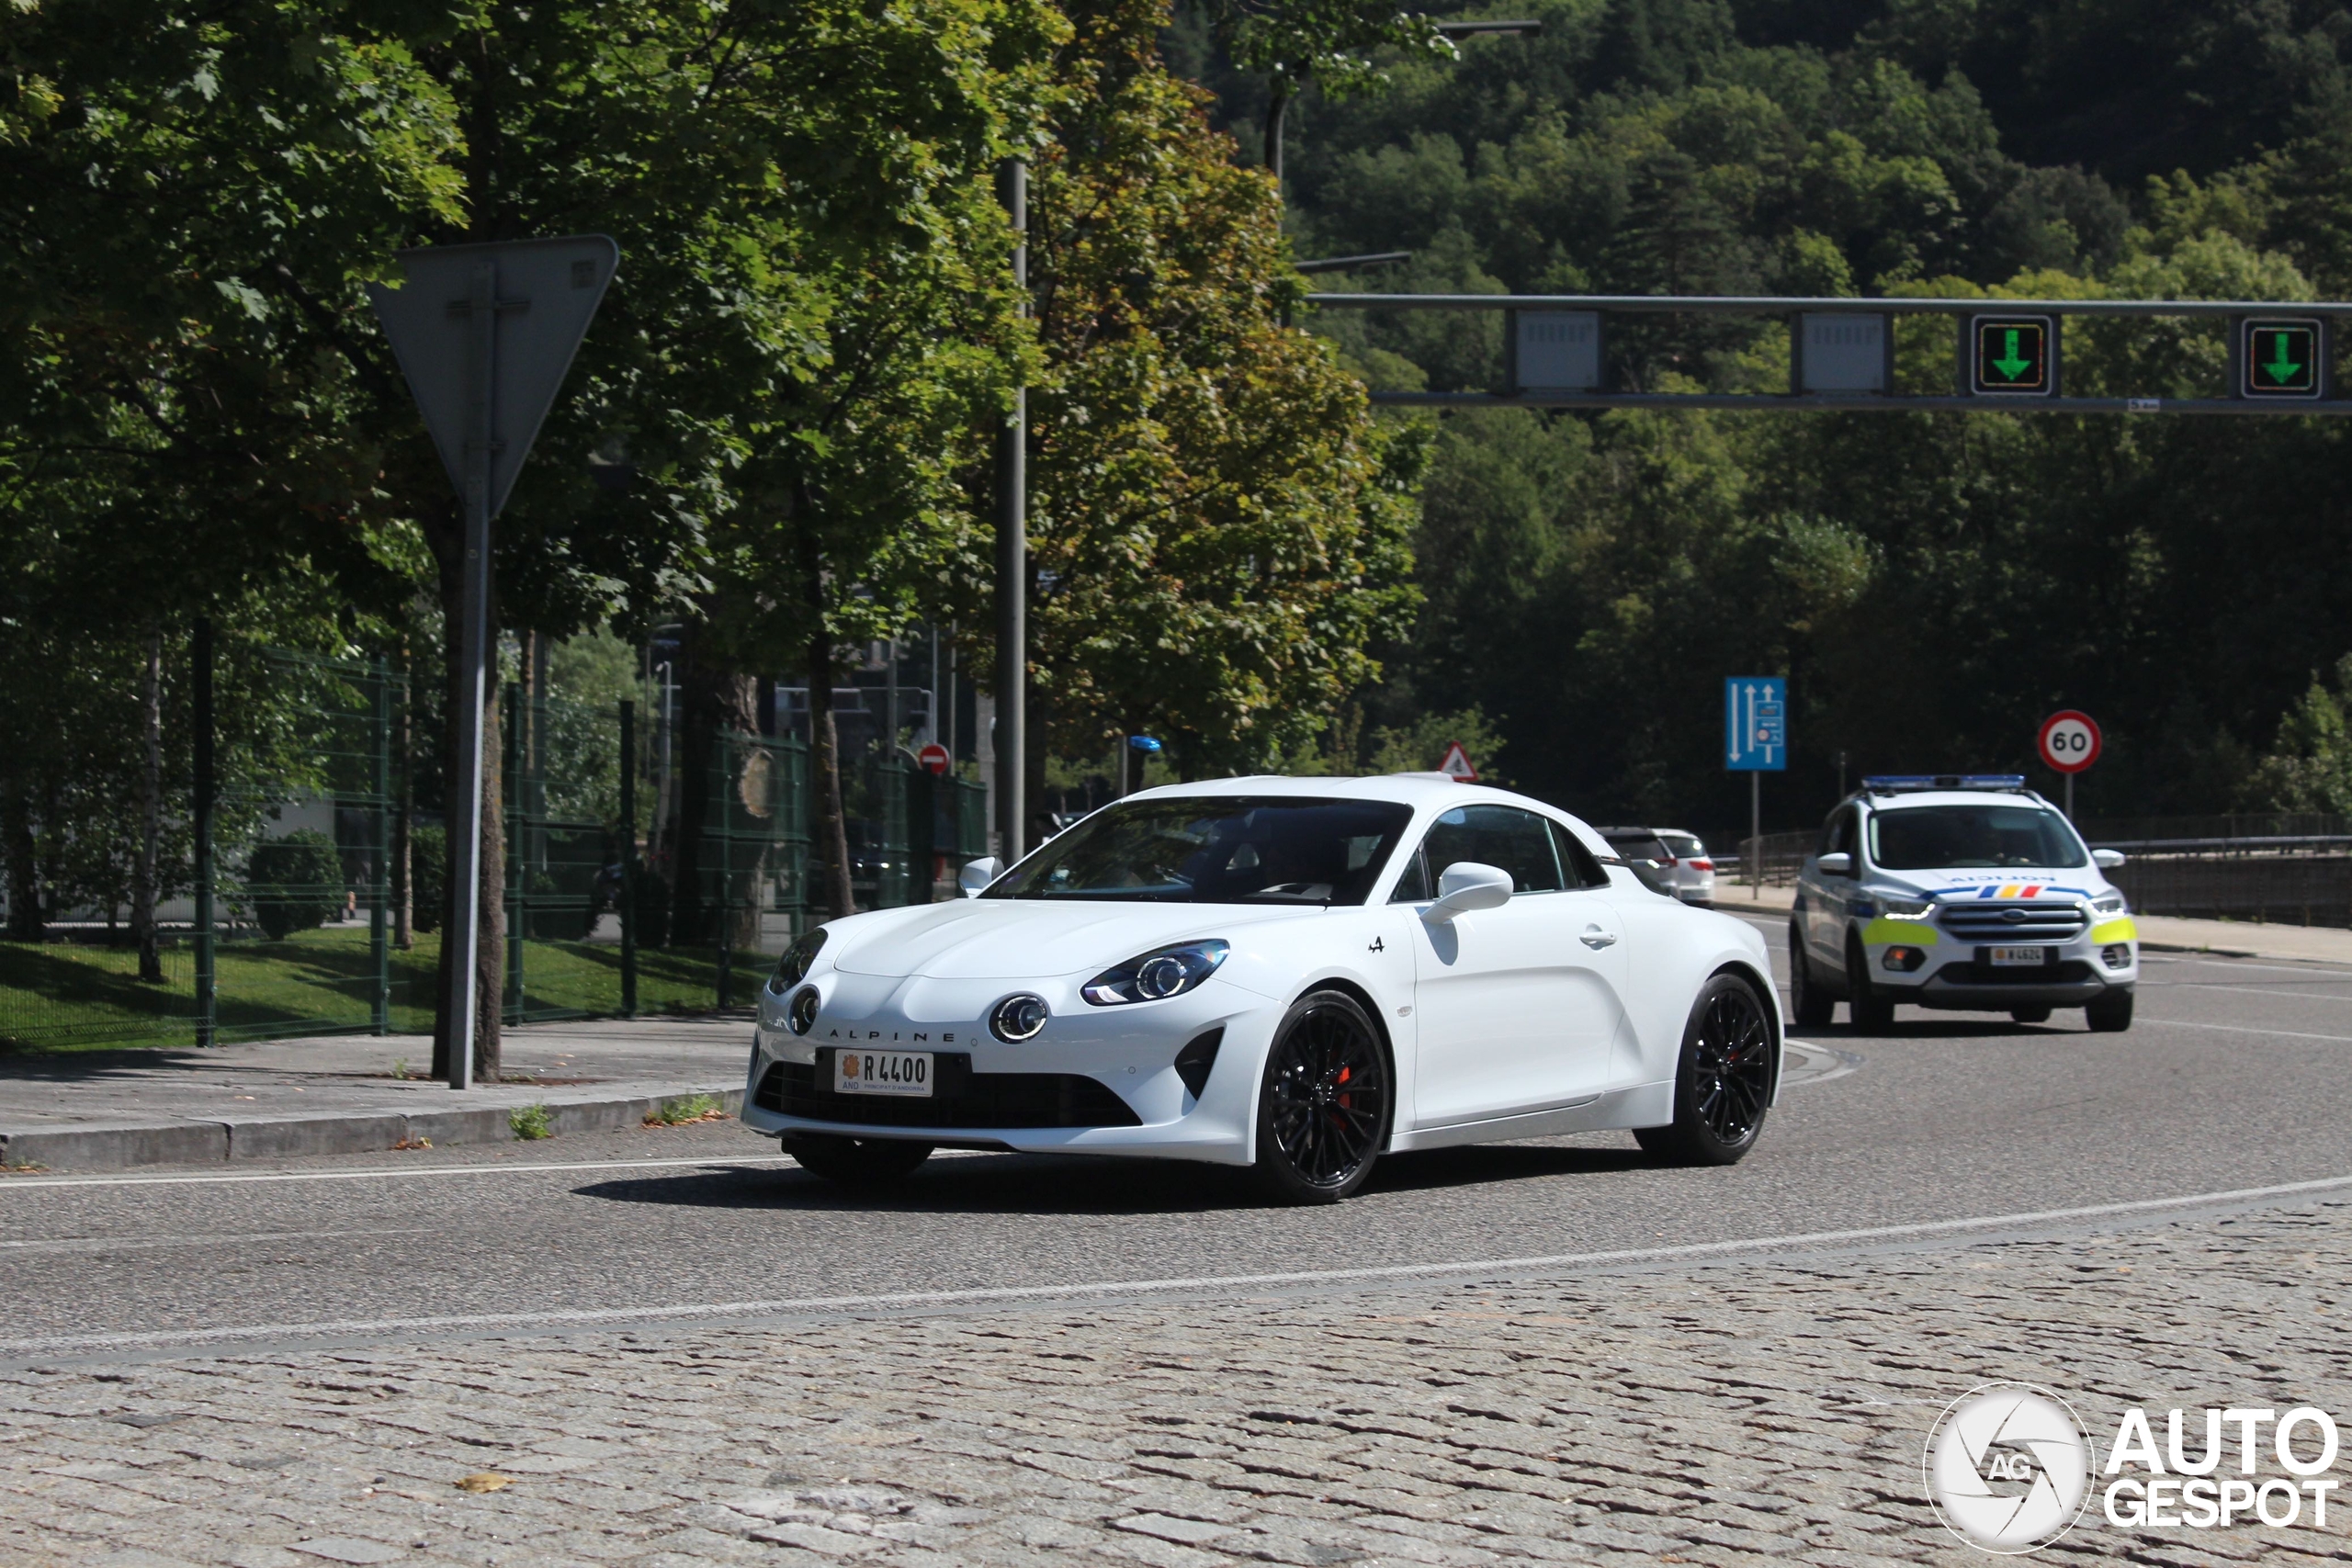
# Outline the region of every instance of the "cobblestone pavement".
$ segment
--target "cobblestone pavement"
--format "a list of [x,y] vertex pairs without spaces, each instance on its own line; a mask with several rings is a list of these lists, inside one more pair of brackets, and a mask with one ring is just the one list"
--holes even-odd
[[[512,1339],[19,1371],[0,1376],[0,1563],[318,1565],[322,1563],[1132,1563],[1736,1562],[1770,1556],[1818,1564],[1984,1562],[1943,1534],[1920,1497],[1920,1442],[1944,1404],[1980,1381],[2033,1381],[2073,1400],[2103,1447],[2127,1404],[2352,1408],[2340,1315],[2352,1263],[2352,1203],[2325,1203],[2122,1232],[1882,1254],[1354,1293],[812,1322],[795,1326]],[[2109,1527],[2097,1506],[2047,1558],[2283,1563],[2352,1559],[2346,1527],[2151,1532]]]

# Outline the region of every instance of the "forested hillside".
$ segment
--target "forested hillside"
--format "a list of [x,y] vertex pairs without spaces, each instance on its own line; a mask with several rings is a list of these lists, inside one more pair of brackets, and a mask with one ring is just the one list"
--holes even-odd
[[[1719,825],[1745,818],[1745,792],[1716,758],[1721,675],[1785,671],[1794,687],[1794,771],[1768,785],[1768,818],[1811,822],[1833,796],[1838,753],[1862,770],[2025,766],[2039,716],[2069,704],[2103,719],[2109,750],[2081,786],[2086,813],[2213,810],[2245,805],[2352,808],[2335,665],[2352,649],[2346,429],[2335,421],[1500,412],[1425,415],[1437,433],[1418,555],[1426,604],[1363,716],[1369,729],[1419,711],[1482,708],[1508,741],[1502,768],[1518,784],[1589,813]],[[1309,95],[1288,118],[1286,188],[1300,257],[1410,249],[1409,265],[1317,279],[1323,287],[1375,290],[2016,294],[2340,299],[2352,291],[2352,6],[2300,0],[1536,0],[1476,15],[1541,17],[1542,36],[1468,39],[1459,59],[1396,58],[1388,90],[1332,102]],[[1498,314],[1325,315],[1315,321],[1376,386],[1483,389],[1499,374]],[[1784,327],[1617,331],[1618,374],[1641,388],[1783,389]],[[2165,323],[2070,339],[2069,389],[2220,392],[2220,329]],[[1254,156],[1266,85],[1223,57],[1208,12],[1180,12],[1167,51],[1217,95],[1216,115]],[[1918,388],[1950,385],[1950,327],[1908,324],[1897,374]]]

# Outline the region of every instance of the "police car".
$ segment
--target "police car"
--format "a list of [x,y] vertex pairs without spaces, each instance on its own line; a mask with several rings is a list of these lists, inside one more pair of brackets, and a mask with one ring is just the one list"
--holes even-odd
[[1792,1018],[1802,1027],[1826,1025],[1841,998],[1858,1028],[1884,1029],[1899,1004],[1955,1010],[2006,1010],[2018,1022],[2045,1022],[2054,1009],[2082,1007],[2093,1031],[2121,1032],[2131,1025],[2138,968],[2138,936],[2125,897],[2102,874],[2125,863],[2120,852],[2088,849],[2065,818],[2016,775],[1872,776],[1832,812],[1801,874],[1790,931]]

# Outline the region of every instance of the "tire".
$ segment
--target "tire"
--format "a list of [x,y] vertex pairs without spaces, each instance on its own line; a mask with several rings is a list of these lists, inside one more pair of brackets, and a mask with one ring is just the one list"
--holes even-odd
[[2048,1021],[2053,1010],[2050,1006],[2029,1006],[2010,1009],[2012,1021],[2020,1024],[2039,1024]]
[[805,1168],[833,1184],[855,1190],[873,1190],[888,1186],[907,1178],[929,1157],[933,1146],[924,1143],[883,1139],[861,1139],[844,1135],[810,1134],[782,1138],[781,1148]]
[[1646,1152],[1672,1163],[1694,1166],[1729,1166],[1745,1156],[1761,1133],[1777,1070],[1777,1045],[1769,1013],[1752,985],[1736,975],[1718,974],[1701,990],[1688,1022],[1676,1077],[1675,1121],[1666,1126],[1635,1130],[1635,1139]]
[[1359,1190],[1386,1144],[1393,1114],[1393,1077],[1384,1042],[1373,1020],[1353,998],[1340,991],[1313,991],[1294,1005],[1276,1030],[1261,1086],[1256,1130],[1256,1175],[1270,1196],[1287,1204],[1334,1203]]
[[1816,977],[1813,976],[1802,933],[1792,922],[1789,933],[1791,1018],[1798,1026],[1810,1029],[1828,1026],[1834,1020],[1835,998],[1822,989]]
[[2128,1031],[2132,1021],[2135,993],[2130,990],[2110,990],[2086,1005],[2085,1010],[2089,1030],[2099,1032],[2119,1032]]
[[1867,955],[1858,938],[1849,937],[1848,947],[1848,968],[1847,980],[1849,1015],[1852,1026],[1858,1030],[1882,1032],[1891,1027],[1894,1019],[1894,1001],[1871,985],[1867,967]]

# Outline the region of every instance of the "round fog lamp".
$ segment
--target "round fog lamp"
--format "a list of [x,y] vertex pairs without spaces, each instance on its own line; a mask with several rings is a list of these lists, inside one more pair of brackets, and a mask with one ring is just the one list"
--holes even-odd
[[1028,994],[1018,994],[1006,998],[996,1007],[989,1019],[989,1028],[998,1039],[1010,1043],[1021,1043],[1035,1037],[1043,1028],[1049,1015],[1047,1005],[1042,998]]
[[1136,972],[1136,988],[1145,998],[1157,998],[1171,995],[1182,987],[1187,976],[1186,966],[1174,955],[1163,954],[1146,962]]
[[787,1011],[787,1024],[795,1034],[806,1035],[813,1026],[819,1013],[820,999],[817,987],[811,986],[802,989],[794,998]]

